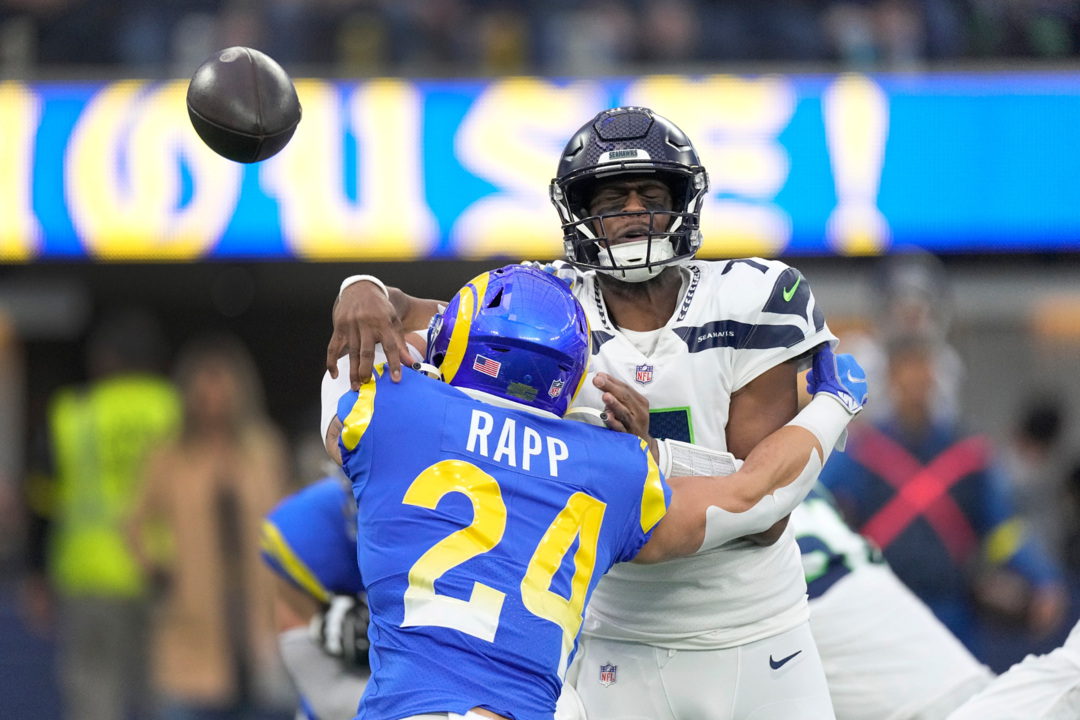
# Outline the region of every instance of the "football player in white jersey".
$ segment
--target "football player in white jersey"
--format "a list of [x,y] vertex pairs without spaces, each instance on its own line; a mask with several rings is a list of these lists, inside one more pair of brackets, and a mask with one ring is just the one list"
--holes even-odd
[[1062,646],[1045,655],[1038,656],[1030,655],[997,678],[984,689],[948,716],[948,720],[1072,720],[1080,717],[1080,622],[1077,622]]
[[[709,181],[688,138],[673,124],[645,108],[618,108],[600,113],[575,135],[565,149],[550,194],[562,221],[568,263],[550,268],[568,281],[586,309],[593,333],[592,383],[583,388],[577,403],[605,410],[611,427],[647,437],[681,440],[743,457],[764,437],[791,419],[797,411],[796,375],[815,347],[835,340],[802,274],[780,262],[756,259],[705,262],[692,259],[700,245],[699,214]],[[942,717],[941,700],[979,676],[969,696],[989,675],[938,623],[920,634],[924,645],[909,649],[880,608],[905,610],[902,622],[926,623],[934,618],[907,611],[912,597],[826,506],[818,506],[801,529],[782,522],[764,534],[735,541],[711,552],[647,568],[617,568],[598,585],[586,623],[575,683],[591,718],[813,718],[833,715],[823,684],[797,698],[775,693],[772,679],[782,673],[828,674],[840,720],[876,720]],[[328,348],[328,369],[336,375],[336,360],[349,347],[352,381],[369,375],[374,344],[381,339],[394,366],[402,329],[417,329],[437,306],[393,290],[388,297],[370,281],[343,290],[334,311],[335,335]],[[810,609],[796,535],[815,536],[815,525],[837,535],[868,559],[859,565],[830,536],[816,539],[840,564],[827,591],[846,590],[843,601]],[[857,634],[857,642],[818,643],[836,650],[818,665],[807,620],[826,633]],[[821,548],[809,539],[808,563],[821,565]],[[872,595],[858,591],[864,568],[870,568]],[[881,597],[890,593],[903,597],[895,602]],[[877,661],[867,673],[867,656]]]

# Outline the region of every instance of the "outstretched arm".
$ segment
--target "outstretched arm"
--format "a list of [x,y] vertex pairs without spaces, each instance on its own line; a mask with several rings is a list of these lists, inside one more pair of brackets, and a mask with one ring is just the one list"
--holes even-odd
[[835,357],[827,344],[814,357],[814,369],[808,377],[809,390],[815,399],[789,423],[767,437],[753,449],[740,470],[728,477],[693,477],[668,479],[673,491],[668,511],[635,561],[643,563],[659,561],[717,547],[731,540],[765,530],[790,513],[807,494],[834,445],[840,444],[848,423],[861,409],[866,399],[866,386],[862,370],[850,355]]
[[[727,428],[727,447],[736,458],[744,459],[760,441],[792,419],[797,412],[796,371],[795,362],[788,362],[771,369],[750,383],[732,398],[731,415],[736,421],[729,421]],[[594,385],[603,392],[602,399],[605,404],[606,424],[611,429],[636,435],[645,440],[656,458],[659,447],[656,440],[649,435],[649,404],[647,399],[627,384],[601,372],[593,380]],[[772,527],[748,536],[746,540],[761,545],[769,545],[777,541],[786,527],[787,518],[780,518]]]
[[337,360],[348,352],[350,359],[350,381],[353,389],[371,377],[375,354],[375,344],[382,343],[393,380],[400,380],[401,363],[411,364],[404,333],[414,330],[423,330],[437,310],[439,301],[415,298],[395,288],[385,288],[373,278],[352,282],[351,278],[346,280],[333,309],[333,334],[327,348],[326,369],[334,379],[338,376]]

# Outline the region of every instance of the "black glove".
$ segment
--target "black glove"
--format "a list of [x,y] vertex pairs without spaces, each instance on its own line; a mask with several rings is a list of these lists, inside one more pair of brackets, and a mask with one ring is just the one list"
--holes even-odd
[[309,626],[313,639],[327,653],[342,660],[348,667],[364,667],[368,665],[368,656],[369,642],[367,636],[369,613],[366,600],[363,596],[335,595],[326,609],[313,617]]

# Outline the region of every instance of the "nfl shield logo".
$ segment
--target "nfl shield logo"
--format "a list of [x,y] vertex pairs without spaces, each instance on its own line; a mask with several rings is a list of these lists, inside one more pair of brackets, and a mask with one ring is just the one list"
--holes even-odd
[[603,686],[608,687],[616,682],[616,676],[617,666],[610,664],[606,664],[600,666],[600,676],[599,681]]
[[551,385],[548,392],[550,397],[553,399],[557,398],[560,396],[565,383],[561,380],[554,380]]
[[636,365],[636,371],[635,378],[636,382],[642,385],[645,385],[649,383],[653,380],[653,366],[646,364]]

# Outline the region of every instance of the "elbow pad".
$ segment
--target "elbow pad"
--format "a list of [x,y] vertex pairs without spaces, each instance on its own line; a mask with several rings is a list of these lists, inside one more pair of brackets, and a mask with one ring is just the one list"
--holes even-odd
[[745,512],[734,513],[715,506],[707,508],[704,540],[698,552],[714,549],[735,539],[767,530],[780,520],[790,514],[807,495],[821,471],[822,463],[817,452],[811,450],[807,463],[798,477],[791,483],[762,498],[759,502]]

